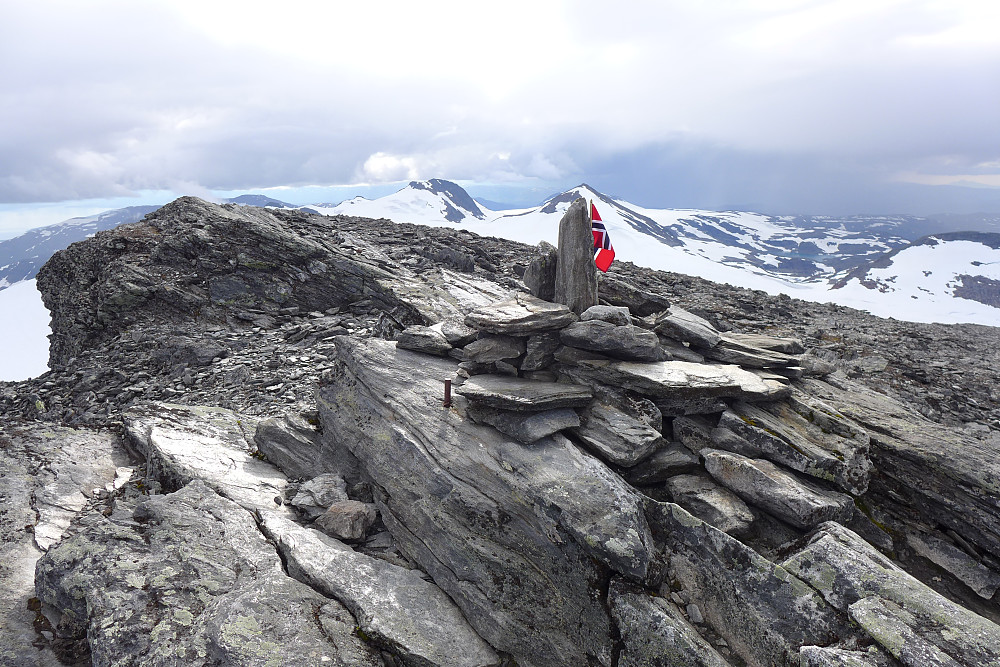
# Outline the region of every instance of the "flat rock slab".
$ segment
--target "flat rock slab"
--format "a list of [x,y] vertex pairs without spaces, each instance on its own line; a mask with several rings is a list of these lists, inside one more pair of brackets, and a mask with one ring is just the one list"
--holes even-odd
[[796,355],[801,354],[806,350],[799,339],[787,337],[779,337],[760,334],[751,334],[727,332],[724,337],[742,344],[762,349],[779,352],[790,355]]
[[65,535],[73,519],[88,506],[95,490],[104,491],[113,485],[120,467],[124,475],[129,459],[117,436],[112,434],[66,428],[47,423],[20,427],[0,427],[0,630],[0,664],[16,667],[46,667],[59,664],[50,647],[44,645],[35,625],[36,613],[30,609],[29,600],[36,596],[34,582],[36,561]]
[[715,359],[722,362],[737,364],[751,368],[775,368],[796,367],[799,362],[798,357],[771,350],[755,347],[727,337],[723,335],[719,343],[710,348],[703,348],[699,350],[708,358]]
[[663,358],[658,338],[656,334],[631,324],[619,325],[597,319],[591,319],[574,323],[561,330],[560,337],[563,344],[581,349],[599,352],[618,359],[638,361],[656,361]]
[[783,567],[809,583],[833,606],[845,611],[890,653],[906,665],[1000,665],[1000,626],[950,601],[900,568],[853,532],[836,523],[830,522],[818,527],[807,546],[782,563]]
[[542,332],[560,329],[578,320],[578,316],[565,305],[550,302],[525,294],[518,294],[514,298],[479,308],[469,313],[465,319],[465,325],[477,330],[490,333],[520,336],[526,336]]
[[854,504],[850,496],[821,488],[797,477],[790,471],[783,469],[764,459],[753,459],[729,452],[718,450],[703,450],[701,454],[706,469],[712,477],[748,502],[801,529],[808,529],[827,520],[848,521],[853,514]]
[[405,663],[430,667],[486,667],[500,664],[499,657],[469,625],[461,612],[442,590],[415,572],[357,552],[333,538],[295,523],[271,512],[261,513],[264,529],[282,554],[291,575],[344,604],[355,616],[363,633],[403,658]]
[[414,325],[403,330],[397,338],[397,345],[401,348],[445,357],[453,347],[442,331],[427,326]]
[[177,489],[196,479],[201,479],[219,493],[249,510],[269,509],[291,514],[291,510],[282,505],[288,478],[272,464],[253,457],[251,443],[257,424],[227,409],[156,403],[133,406],[123,416],[129,441],[135,449],[145,456],[151,467],[150,472],[170,490]]
[[710,349],[719,343],[721,339],[720,333],[706,320],[676,306],[672,306],[655,320],[654,330],[677,340],[702,348]]
[[464,347],[464,360],[476,363],[493,363],[499,361],[507,361],[511,363],[526,353],[526,341],[522,338],[510,336],[490,334],[485,334],[480,336],[478,340],[472,342]]
[[580,417],[573,409],[563,408],[527,413],[470,405],[467,414],[478,423],[491,425],[502,433],[511,437],[525,444],[530,444],[565,429],[580,426]]
[[81,523],[80,530],[54,547],[40,560],[36,572],[37,594],[56,629],[58,646],[64,659],[88,657],[96,665],[265,665],[277,655],[285,665],[378,665],[378,655],[353,633],[357,623],[345,607],[284,574],[278,554],[261,533],[251,513],[216,493],[199,480],[174,493],[151,497],[136,504],[121,502],[112,517],[97,516]]
[[759,400],[771,396],[772,388],[754,374],[732,365],[709,365],[680,361],[665,361],[646,363],[623,361],[580,360],[572,371],[592,380],[652,397],[670,399],[693,399],[731,397],[744,397],[748,400]]
[[647,667],[652,665],[667,667],[729,667],[729,663],[699,634],[697,630],[672,603],[661,597],[651,597],[648,592],[615,578],[610,585],[609,603],[621,635],[623,646],[617,667]]
[[594,396],[589,388],[577,384],[542,382],[496,375],[477,375],[455,389],[456,393],[463,395],[471,402],[489,407],[522,412],[535,412],[560,408],[574,408],[587,406]]
[[805,646],[800,651],[801,667],[893,667],[890,657],[875,646],[863,651],[857,651],[825,647]]

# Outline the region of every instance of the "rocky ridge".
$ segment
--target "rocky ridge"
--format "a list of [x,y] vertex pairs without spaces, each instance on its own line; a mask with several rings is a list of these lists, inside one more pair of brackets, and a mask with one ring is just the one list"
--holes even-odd
[[[54,319],[53,370],[40,379],[2,387],[3,410],[11,421],[1,435],[5,542],[27,558],[0,572],[16,613],[3,622],[18,631],[0,649],[11,664],[142,664],[181,650],[186,664],[265,664],[276,651],[303,664],[689,664],[693,665],[988,664],[1000,656],[996,592],[1000,584],[1000,529],[993,432],[997,403],[930,402],[939,376],[911,377],[895,365],[913,351],[883,346],[873,318],[832,306],[806,304],[617,264],[599,287],[603,304],[579,314],[527,293],[519,277],[541,275],[546,252],[458,232],[207,204],[184,198],[131,227],[110,231],[55,256],[38,277]],[[985,391],[997,367],[935,341],[951,373],[979,366],[962,388]],[[997,336],[990,328],[940,327],[962,344]],[[887,322],[889,332],[931,337],[934,326]],[[32,597],[24,575],[39,556]],[[442,405],[446,378],[455,384],[451,406]],[[82,463],[72,449],[108,453]],[[863,362],[876,351],[886,365]],[[835,323],[840,340],[824,339]]]

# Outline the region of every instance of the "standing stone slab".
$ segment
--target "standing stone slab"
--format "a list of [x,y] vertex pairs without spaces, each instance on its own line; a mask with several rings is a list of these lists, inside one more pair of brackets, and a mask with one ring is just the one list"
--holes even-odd
[[434,584],[424,580],[415,572],[357,552],[333,538],[295,523],[273,513],[262,513],[264,531],[277,545],[292,576],[344,604],[355,616],[365,635],[402,657],[405,663],[430,667],[491,667],[500,663],[496,654],[470,626],[454,603]]
[[707,641],[700,636],[695,628],[672,603],[661,597],[653,597],[647,592],[616,578],[611,584],[609,595],[609,603],[624,644],[617,667],[728,667],[729,665]]
[[558,253],[556,248],[547,242],[542,241],[537,245],[536,253],[526,269],[523,280],[529,291],[532,295],[547,301],[553,301],[555,297],[556,269],[558,258]]
[[750,503],[759,507],[798,528],[807,529],[827,520],[848,521],[852,517],[854,509],[853,499],[848,495],[826,490],[798,478],[793,474],[764,459],[752,459],[736,454],[719,450],[703,450],[701,454],[704,460],[706,470],[719,482]]
[[597,271],[594,261],[594,244],[590,218],[586,200],[579,198],[572,203],[559,223],[558,258],[556,270],[555,301],[567,305],[573,313],[581,314],[590,307],[598,304]]
[[578,320],[578,316],[562,304],[548,302],[526,294],[516,294],[513,298],[478,308],[467,315],[465,319],[465,325],[476,330],[489,333],[519,336],[527,336],[548,331],[558,330]]
[[511,654],[520,666],[573,666],[612,662],[611,618],[604,604],[608,572],[617,572],[635,582],[659,574],[656,553],[642,509],[641,496],[606,466],[558,434],[525,447],[488,426],[480,426],[463,417],[460,410],[440,407],[440,378],[454,373],[453,362],[400,350],[383,340],[338,338],[336,363],[317,394],[325,439],[346,443],[360,460],[371,482],[380,514],[402,553],[417,562],[460,608],[476,631],[498,650]]

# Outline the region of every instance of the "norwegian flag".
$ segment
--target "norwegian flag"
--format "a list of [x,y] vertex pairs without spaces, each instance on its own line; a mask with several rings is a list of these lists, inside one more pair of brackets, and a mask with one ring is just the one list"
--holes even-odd
[[592,202],[591,203],[591,209],[592,231],[594,242],[593,248],[595,264],[602,272],[607,272],[611,264],[614,259],[615,255],[609,236],[600,216]]

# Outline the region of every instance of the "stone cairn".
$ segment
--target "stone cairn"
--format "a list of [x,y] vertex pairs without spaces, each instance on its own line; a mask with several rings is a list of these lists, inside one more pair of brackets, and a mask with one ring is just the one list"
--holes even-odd
[[640,318],[627,307],[598,302],[596,273],[592,258],[590,227],[585,201],[574,201],[559,225],[560,249],[544,243],[523,277],[530,292],[471,312],[461,321],[448,321],[429,327],[409,327],[398,336],[397,347],[459,359],[455,392],[467,399],[466,416],[527,445],[561,431],[648,493],[665,496],[721,530],[737,535],[746,532],[754,520],[753,506],[805,532],[828,519],[868,529],[866,517],[858,515],[851,495],[865,492],[869,479],[868,435],[834,410],[791,388],[789,380],[803,376],[801,343],[794,339],[720,333],[707,321],[674,305]]

